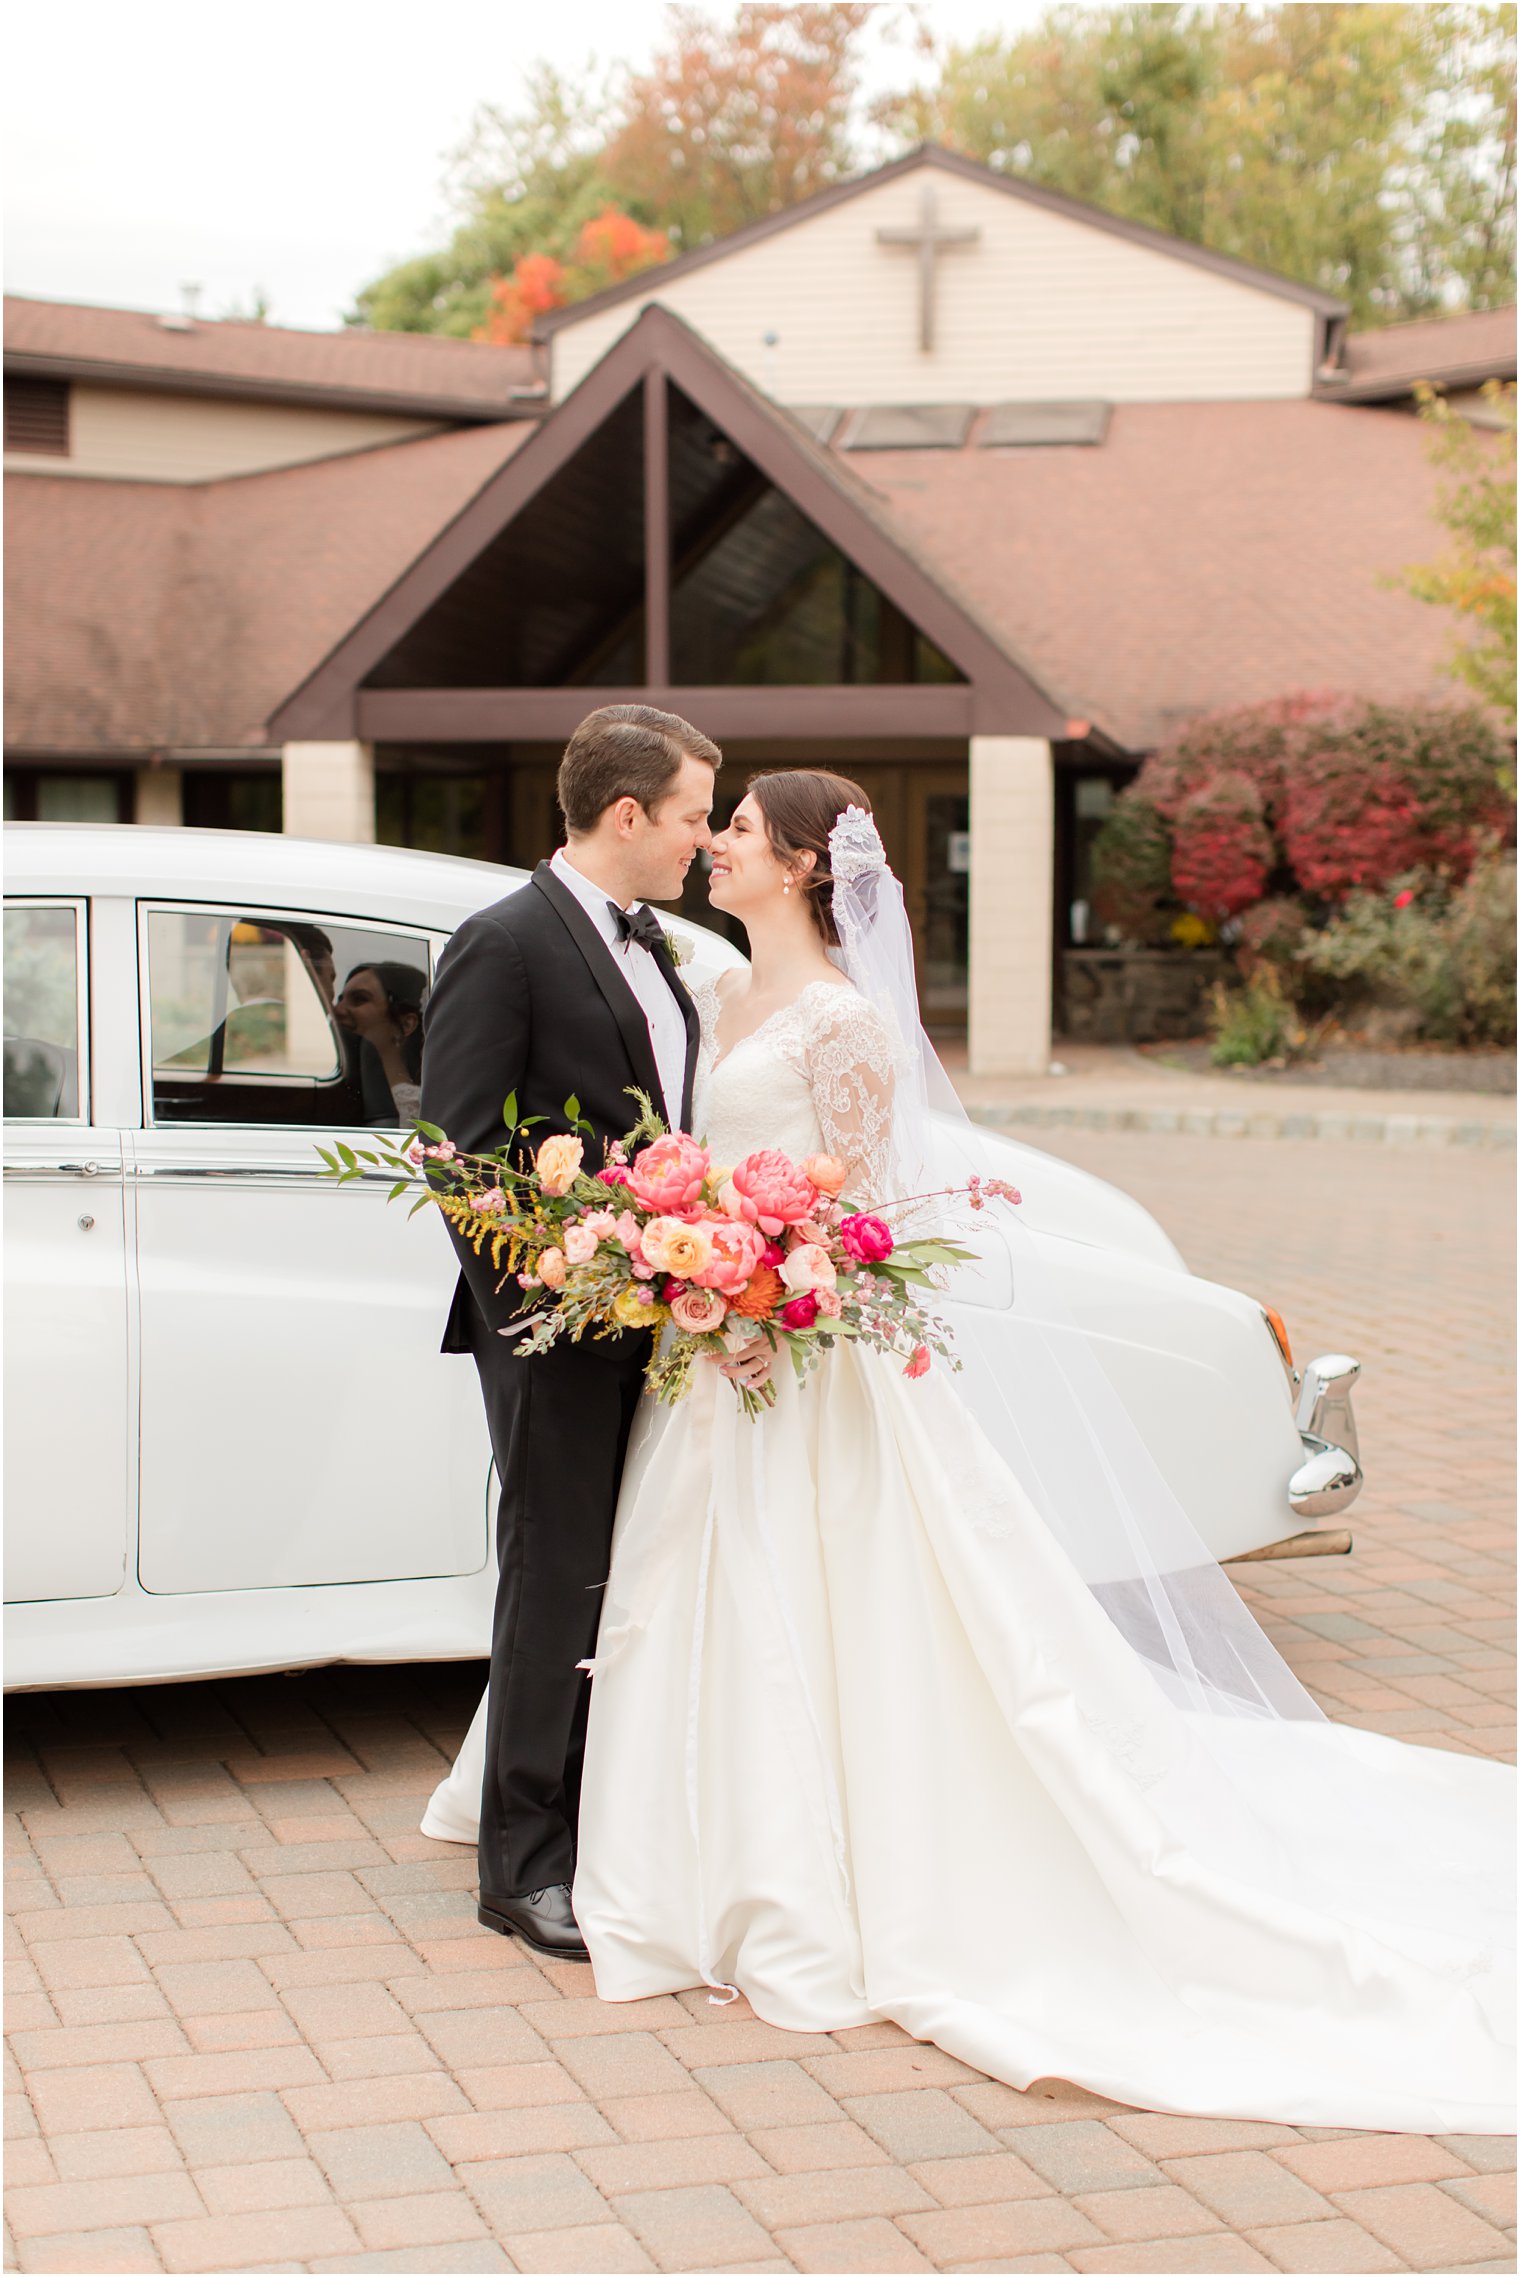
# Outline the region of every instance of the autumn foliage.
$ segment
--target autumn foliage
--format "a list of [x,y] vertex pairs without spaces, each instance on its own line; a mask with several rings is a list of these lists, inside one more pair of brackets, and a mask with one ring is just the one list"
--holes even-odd
[[669,259],[671,243],[663,231],[649,228],[610,204],[581,227],[568,263],[542,251],[519,256],[510,275],[493,279],[487,319],[472,332],[475,339],[504,345],[527,341],[537,318]]
[[1179,910],[1190,910],[1213,923],[1244,919],[1247,935],[1257,907],[1331,908],[1416,868],[1461,882],[1487,845],[1512,834],[1514,808],[1501,779],[1505,753],[1490,716],[1475,706],[1420,704],[1394,706],[1325,694],[1303,694],[1201,719],[1152,756],[1117,803],[1094,848],[1096,914],[1139,940],[1165,938]]

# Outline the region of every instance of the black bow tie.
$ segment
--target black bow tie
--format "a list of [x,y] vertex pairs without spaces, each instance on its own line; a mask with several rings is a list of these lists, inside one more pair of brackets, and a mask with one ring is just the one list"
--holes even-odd
[[654,954],[663,951],[666,945],[663,928],[654,913],[644,904],[629,912],[609,900],[607,905],[616,923],[618,940],[622,942],[632,939]]

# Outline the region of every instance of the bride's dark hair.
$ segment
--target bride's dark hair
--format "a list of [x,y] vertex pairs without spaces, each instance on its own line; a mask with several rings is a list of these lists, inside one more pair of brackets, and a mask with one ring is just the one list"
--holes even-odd
[[771,850],[783,863],[810,851],[815,857],[812,869],[795,877],[794,889],[801,889],[810,915],[826,946],[837,946],[839,938],[832,911],[833,878],[829,860],[829,835],[839,817],[849,805],[871,813],[871,800],[857,782],[826,770],[795,769],[759,774],[749,779],[747,788],[761,810]]

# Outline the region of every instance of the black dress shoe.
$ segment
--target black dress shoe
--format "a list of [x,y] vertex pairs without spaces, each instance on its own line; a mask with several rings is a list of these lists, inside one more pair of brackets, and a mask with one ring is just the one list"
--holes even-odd
[[501,1897],[481,1892],[476,1915],[483,1925],[503,1935],[515,1935],[534,1950],[559,1959],[584,1962],[590,1959],[572,1908],[570,1885],[559,1884],[521,1895]]

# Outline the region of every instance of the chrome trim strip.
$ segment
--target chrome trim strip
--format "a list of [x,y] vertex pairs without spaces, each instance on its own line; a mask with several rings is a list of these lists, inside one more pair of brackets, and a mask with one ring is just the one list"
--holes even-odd
[[122,1164],[112,1163],[103,1166],[94,1160],[82,1163],[37,1164],[20,1162],[4,1164],[4,1177],[9,1180],[103,1179],[108,1183],[122,1183],[125,1173]]
[[[335,1184],[330,1174],[317,1167],[310,1168],[278,1165],[240,1165],[197,1163],[138,1164],[134,1173],[139,1179],[198,1181],[212,1179],[235,1181],[259,1180],[281,1185],[293,1181]],[[366,1170],[361,1173],[361,1181],[395,1183],[395,1173],[382,1170]]]

